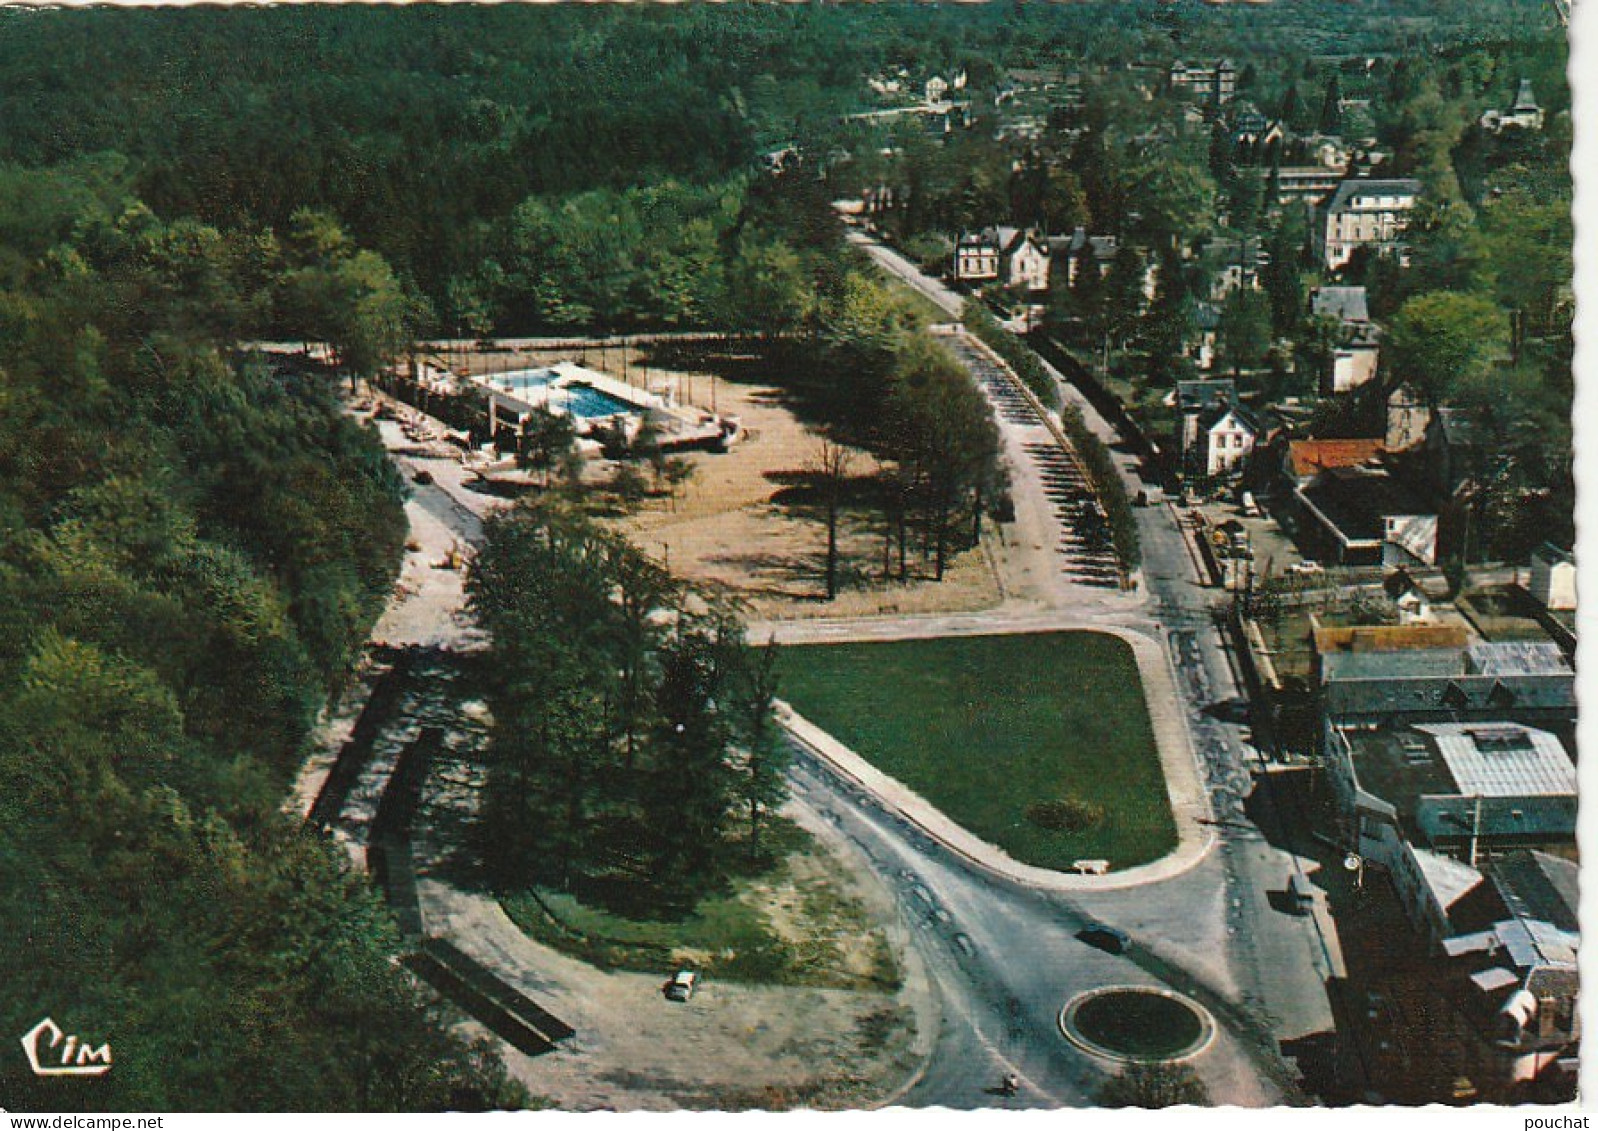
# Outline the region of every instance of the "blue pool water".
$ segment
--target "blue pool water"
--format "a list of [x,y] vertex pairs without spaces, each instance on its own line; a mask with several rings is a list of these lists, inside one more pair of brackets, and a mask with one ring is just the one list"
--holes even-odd
[[604,417],[622,413],[633,413],[638,411],[637,407],[611,395],[581,384],[573,384],[558,392],[566,409],[571,415],[585,419]]

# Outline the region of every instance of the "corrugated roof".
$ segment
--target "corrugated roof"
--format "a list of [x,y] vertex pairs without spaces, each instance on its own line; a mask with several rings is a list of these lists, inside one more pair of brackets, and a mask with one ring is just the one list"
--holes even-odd
[[1445,724],[1416,724],[1415,729],[1433,737],[1441,756],[1462,795],[1476,797],[1535,797],[1572,796],[1576,793],[1577,779],[1575,767],[1557,736],[1550,732],[1513,723],[1449,723]]
[[1561,673],[1571,670],[1570,665],[1560,647],[1551,641],[1482,641],[1470,645],[1466,651],[1466,670],[1470,673],[1495,676]]

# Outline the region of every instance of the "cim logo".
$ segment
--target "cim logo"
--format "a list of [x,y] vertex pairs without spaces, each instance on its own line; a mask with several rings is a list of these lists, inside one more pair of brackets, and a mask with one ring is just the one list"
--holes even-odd
[[[64,1076],[100,1076],[109,1071],[112,1065],[111,1046],[106,1042],[96,1049],[74,1035],[67,1034],[47,1016],[34,1027],[20,1040],[34,1074],[41,1077]],[[54,1051],[59,1048],[59,1055]]]

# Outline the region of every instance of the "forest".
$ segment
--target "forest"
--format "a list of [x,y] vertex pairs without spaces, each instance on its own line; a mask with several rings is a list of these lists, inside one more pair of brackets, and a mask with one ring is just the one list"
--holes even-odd
[[[327,377],[236,350],[235,343],[317,290],[320,313],[342,318],[346,300],[321,283],[364,260],[335,227],[304,216],[283,239],[160,217],[133,197],[115,167],[87,160],[55,169],[0,171],[0,659],[0,1027],[19,1036],[47,1014],[114,1046],[117,1070],[103,1079],[39,1080],[14,1056],[0,1070],[5,1106],[50,1110],[445,1109],[521,1102],[491,1053],[450,1036],[390,961],[398,940],[387,912],[334,843],[281,812],[318,709],[343,679],[389,589],[403,541],[402,486],[374,437],[343,417]],[[313,228],[324,241],[320,260],[305,239]]]
[[[1477,407],[1509,455],[1497,501],[1543,491],[1549,505],[1505,514],[1506,544],[1563,533],[1570,521],[1568,133],[1520,149],[1472,134],[1466,109],[1521,69],[1534,76],[1553,122],[1567,105],[1554,39],[1526,44],[1513,29],[1543,7],[1521,0],[1284,0],[1268,5],[1128,4],[321,7],[0,12],[0,869],[0,1028],[19,1035],[48,1013],[116,1046],[118,1069],[103,1080],[42,1087],[10,1057],[0,1069],[3,1106],[127,1110],[428,1110],[526,1104],[490,1050],[458,1041],[394,969],[395,925],[336,845],[281,813],[318,710],[340,689],[392,584],[405,537],[402,485],[372,435],[344,417],[329,373],[243,348],[251,340],[327,341],[342,371],[369,375],[417,335],[709,328],[754,342],[798,385],[827,431],[882,455],[901,577],[912,540],[935,565],[1004,508],[1007,486],[987,405],[909,310],[848,254],[828,203],[877,172],[838,117],[869,104],[863,78],[891,66],[964,71],[990,92],[1002,66],[1233,54],[1265,109],[1318,116],[1351,59],[1380,53],[1385,105],[1372,128],[1435,187],[1417,230],[1412,268],[1358,264],[1399,365],[1442,398]],[[506,661],[566,681],[529,705],[561,704],[570,732],[496,735],[494,828],[525,837],[528,806],[563,801],[573,819],[535,831],[545,871],[506,879],[582,886],[653,868],[674,875],[722,864],[780,799],[779,761],[753,766],[732,751],[758,749],[767,688],[758,659],[728,645],[724,624],[580,519],[553,511],[506,521],[473,581],[477,611],[497,634],[552,650]],[[905,138],[908,165],[925,191],[901,234],[908,241],[987,217],[1084,224],[1175,244],[1198,237],[1217,203],[1294,265],[1305,235],[1249,207],[1231,154],[1132,148],[1156,114],[1116,79],[1088,101],[1088,129],[1041,174],[973,135],[936,147]],[[1157,356],[1192,297],[1168,286],[1142,305],[1126,264],[1064,314]],[[1224,350],[1270,368],[1261,337],[1303,337],[1303,271],[1268,278],[1266,304],[1230,312]],[[606,758],[633,759],[615,778],[552,776],[548,765],[597,732]],[[662,793],[662,771],[691,727],[708,790]],[[504,594],[554,561],[572,585],[533,615]],[[556,646],[574,623],[610,633],[586,655]],[[804,155],[797,173],[769,176],[761,158],[791,145]],[[628,661],[643,649],[666,662],[630,683]],[[744,711],[735,727],[707,708],[711,698]],[[1130,561],[1129,513],[1110,513]],[[668,632],[651,614],[692,608]],[[679,815],[704,835],[673,840]]]
[[[360,245],[383,256],[418,303],[426,332],[512,332],[571,324],[590,310],[610,328],[698,319],[708,307],[702,294],[685,305],[681,287],[653,294],[652,280],[713,256],[732,267],[743,247],[725,217],[759,155],[792,144],[824,154],[841,142],[838,116],[868,104],[864,77],[890,65],[965,71],[990,90],[1001,63],[1114,62],[1177,53],[1301,58],[1310,51],[1410,53],[1438,42],[1501,35],[1541,8],[1527,0],[1369,0],[1332,4],[1303,0],[1216,9],[1191,1],[1130,0],[1110,5],[770,5],[619,8],[555,5],[354,7],[293,5],[229,10],[0,10],[0,161],[41,168],[90,156],[125,164],[137,195],[163,216],[188,216],[231,229],[281,228],[306,206],[334,215]],[[583,287],[604,296],[536,295],[546,255],[580,268]],[[557,247],[538,251],[554,220]]]

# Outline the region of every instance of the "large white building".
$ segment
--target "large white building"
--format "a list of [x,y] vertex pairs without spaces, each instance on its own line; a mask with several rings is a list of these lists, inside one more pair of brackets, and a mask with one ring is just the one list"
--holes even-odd
[[1327,270],[1338,270],[1347,265],[1357,248],[1367,247],[1382,255],[1396,255],[1401,262],[1407,261],[1407,250],[1401,241],[1421,186],[1415,179],[1352,179],[1344,181],[1319,212],[1315,235],[1321,259]]

